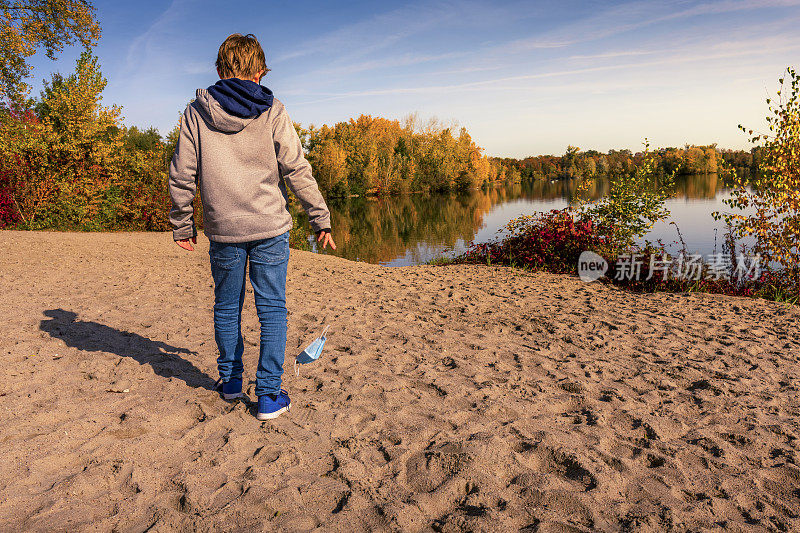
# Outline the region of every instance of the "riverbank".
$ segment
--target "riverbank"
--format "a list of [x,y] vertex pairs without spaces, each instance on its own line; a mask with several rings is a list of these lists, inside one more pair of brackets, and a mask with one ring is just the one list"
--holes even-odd
[[[211,390],[216,374],[211,308],[213,297],[204,237],[194,255],[182,251],[161,233],[47,233],[1,232],[0,276],[2,327],[0,350],[4,371],[0,380],[0,523],[12,530],[67,530],[222,529],[351,530],[515,530],[532,525],[540,531],[746,529],[800,529],[800,395],[800,309],[764,301],[699,294],[635,294],[569,277],[473,265],[392,269],[294,250],[290,264],[288,354],[298,351],[327,323],[332,326],[322,359],[295,376],[288,356],[284,383],[293,398],[292,413],[268,424],[255,421],[252,402],[227,403]],[[253,379],[258,328],[249,289],[243,322],[246,383]]]

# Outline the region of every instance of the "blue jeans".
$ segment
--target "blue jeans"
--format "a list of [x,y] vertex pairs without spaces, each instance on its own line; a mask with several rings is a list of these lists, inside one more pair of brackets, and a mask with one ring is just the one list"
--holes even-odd
[[241,327],[241,316],[245,293],[245,275],[248,258],[250,263],[249,276],[254,292],[256,308],[261,327],[260,352],[256,376],[256,396],[280,393],[287,334],[286,282],[289,253],[289,232],[278,236],[262,240],[240,243],[223,243],[211,241],[210,252],[211,270],[215,285],[214,321],[215,337],[219,352],[218,363],[220,378],[224,381],[242,376],[243,370],[242,356],[244,349]]

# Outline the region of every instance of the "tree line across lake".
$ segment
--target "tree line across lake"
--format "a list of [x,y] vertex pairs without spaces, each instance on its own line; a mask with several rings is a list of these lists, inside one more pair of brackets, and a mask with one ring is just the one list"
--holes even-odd
[[[355,194],[390,194],[425,191],[443,192],[468,189],[496,182],[606,177],[630,174],[641,162],[646,153],[627,150],[611,150],[606,153],[569,146],[563,155],[544,155],[527,157],[523,159],[485,157],[481,148],[474,143],[465,128],[445,127],[434,120],[422,125],[414,115],[400,121],[362,115],[358,118],[319,128],[296,126],[321,189],[330,196],[340,197]],[[657,172],[663,175],[685,175],[715,173],[722,167],[735,167],[749,172],[758,167],[759,151],[723,150],[713,144],[704,146],[687,145],[681,148],[662,148],[648,154],[657,163]]]
[[546,179],[557,179],[611,177],[630,174],[646,157],[656,165],[656,172],[660,175],[692,175],[716,173],[724,168],[735,168],[745,173],[752,173],[757,169],[762,158],[762,149],[757,147],[748,151],[723,149],[710,145],[659,148],[652,151],[633,152],[629,150],[611,150],[605,153],[594,150],[581,151],[578,147],[569,146],[563,156],[545,155],[527,157],[523,159],[503,158],[492,158],[499,166],[503,179],[511,181]]

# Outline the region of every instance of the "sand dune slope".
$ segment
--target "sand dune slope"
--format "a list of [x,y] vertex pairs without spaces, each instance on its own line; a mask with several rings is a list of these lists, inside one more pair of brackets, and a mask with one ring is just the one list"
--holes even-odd
[[77,234],[1,232],[0,373],[0,530],[131,531],[207,530],[596,531],[800,530],[800,346],[798,309],[759,301],[699,295],[634,295],[570,278],[475,266],[387,268],[292,251],[289,288],[289,355],[297,352],[326,323],[332,326],[323,359],[295,376],[288,356],[284,383],[295,404],[290,414],[268,424],[255,421],[252,384],[259,333],[251,298],[244,309],[245,365],[248,401],[227,403],[211,390],[216,377],[207,240],[194,255],[181,252],[166,234]]

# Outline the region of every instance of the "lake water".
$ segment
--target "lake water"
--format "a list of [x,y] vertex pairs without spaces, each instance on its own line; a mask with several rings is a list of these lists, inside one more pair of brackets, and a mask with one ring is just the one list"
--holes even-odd
[[[339,249],[332,254],[345,258],[390,266],[405,266],[423,263],[437,257],[463,252],[471,242],[482,243],[496,239],[508,221],[518,216],[567,207],[574,195],[577,182],[570,180],[558,180],[496,186],[487,190],[475,190],[457,194],[413,194],[399,197],[332,199],[328,202],[331,212],[334,235]],[[676,180],[673,196],[667,203],[672,218],[655,226],[647,237],[651,242],[660,239],[666,244],[675,243],[679,238],[673,221],[680,230],[690,252],[705,255],[721,251],[725,225],[712,219],[712,212],[731,210],[721,201],[731,196],[729,190],[716,174],[682,176]],[[594,195],[599,198],[608,187],[600,181]],[[673,244],[670,249],[677,252],[680,248]]]

